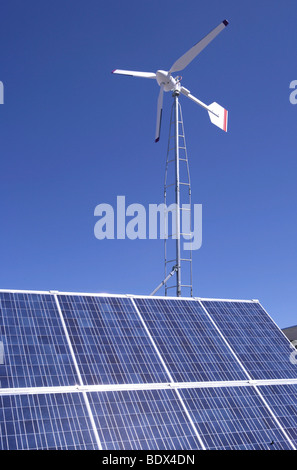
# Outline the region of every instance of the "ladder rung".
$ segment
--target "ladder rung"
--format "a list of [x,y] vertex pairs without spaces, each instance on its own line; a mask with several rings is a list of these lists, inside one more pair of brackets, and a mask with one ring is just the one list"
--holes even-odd
[[[170,183],[172,184],[165,185],[164,188],[165,189],[169,187],[173,186],[177,183]],[[181,185],[185,185],[190,186],[190,183],[187,183],[182,182],[178,183]]]
[[[181,232],[180,235],[181,236],[186,236],[191,237],[190,242],[193,237],[193,233],[185,233]],[[167,238],[171,238],[175,236],[177,234],[167,234]],[[166,241],[166,238],[165,239]],[[175,239],[176,241],[176,238]]]

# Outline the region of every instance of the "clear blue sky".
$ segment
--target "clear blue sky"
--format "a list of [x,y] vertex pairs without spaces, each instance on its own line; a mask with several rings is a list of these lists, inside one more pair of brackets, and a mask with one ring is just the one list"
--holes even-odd
[[229,132],[225,134],[210,123],[206,112],[184,97],[182,103],[192,183],[193,202],[203,204],[203,246],[193,256],[194,295],[203,297],[251,299],[257,297],[281,328],[297,324],[297,140],[297,107],[289,102],[289,82],[297,79],[296,0],[283,2],[268,0],[241,2],[234,0],[185,1],[143,0],[109,1],[79,0],[12,0],[2,2],[0,21],[0,77],[5,89],[5,104],[0,106],[0,199],[1,221],[0,244],[0,288],[149,294],[163,278],[163,240],[97,240],[94,236],[94,208],[101,203],[115,204],[117,195],[125,195],[127,204],[136,202],[145,205],[163,202],[163,186],[171,95],[167,93],[164,99],[164,118],[160,143],[154,144],[156,104],[159,89],[155,81],[113,76],[110,72],[116,68],[150,71],[169,68],[175,60],[226,17],[231,23],[183,73],[183,86],[207,104],[216,101],[229,110]]

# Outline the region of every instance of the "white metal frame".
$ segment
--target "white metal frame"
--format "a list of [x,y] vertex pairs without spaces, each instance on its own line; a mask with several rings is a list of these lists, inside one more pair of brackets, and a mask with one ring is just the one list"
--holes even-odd
[[[152,299],[151,295],[143,294],[121,294],[107,293],[77,292],[73,292],[53,290],[44,290],[10,289],[0,289],[0,293],[19,293],[36,294],[49,295],[47,294],[55,295],[84,296],[105,297],[132,298],[139,298]],[[210,298],[194,297],[190,297],[160,296],[154,295],[153,298],[156,299],[177,300],[182,301],[210,301],[233,302],[245,302],[249,303],[256,302],[261,303],[256,299],[230,299]]]
[[15,395],[56,394],[61,393],[104,392],[115,391],[152,390],[178,389],[201,388],[222,388],[245,387],[258,387],[265,386],[288,385],[297,385],[297,379],[264,379],[262,380],[248,380],[226,381],[187,382],[172,382],[150,383],[129,384],[87,385],[60,386],[44,387],[31,387],[9,388],[0,388],[0,396]]

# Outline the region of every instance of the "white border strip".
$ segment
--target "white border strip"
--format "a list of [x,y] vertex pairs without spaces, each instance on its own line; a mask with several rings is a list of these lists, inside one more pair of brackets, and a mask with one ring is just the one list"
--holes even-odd
[[173,389],[204,388],[221,388],[244,387],[255,387],[281,385],[297,385],[297,379],[266,379],[264,380],[251,380],[235,381],[183,382],[146,383],[134,384],[128,384],[90,385],[58,386],[48,387],[6,388],[0,389],[0,396],[11,395],[22,395],[43,394],[72,393],[121,391],[146,390]]
[[232,299],[210,298],[206,298],[194,297],[195,300],[202,301],[206,301],[225,302],[232,302],[249,303],[259,303],[259,300],[257,299]]
[[42,291],[38,290],[6,289],[0,289],[0,294],[1,292],[8,293],[22,293],[31,294],[54,295],[83,296],[106,297],[110,297],[127,298],[125,297],[133,298],[156,299],[164,299],[182,301],[210,301],[233,302],[244,302],[248,303],[255,302],[260,302],[256,299],[227,299],[211,298],[189,297],[160,296],[153,296],[142,294],[125,294],[103,293],[97,293],[75,292],[67,292],[55,290]]

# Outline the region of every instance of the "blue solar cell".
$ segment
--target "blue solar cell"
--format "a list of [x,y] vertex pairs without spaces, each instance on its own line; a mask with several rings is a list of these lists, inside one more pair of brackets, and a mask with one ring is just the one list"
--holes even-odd
[[297,384],[284,384],[280,385],[271,385],[258,387],[261,393],[276,417],[296,448],[297,448]]
[[114,450],[126,450],[130,449],[137,450],[182,449],[202,449],[200,443],[185,413],[175,390],[136,390],[134,391],[124,391],[96,392],[88,393],[88,397],[103,449]]
[[68,394],[24,395],[0,396],[0,450],[6,450],[87,450],[98,449],[82,394],[78,393],[66,393]]
[[189,412],[199,434],[207,449],[212,450],[281,450],[292,449],[288,441],[254,388],[252,387],[217,387],[215,388],[197,388],[181,389],[180,394]]
[[168,377],[165,372],[164,368],[129,298],[101,297],[73,295],[59,295],[59,301],[61,308],[84,384],[91,385],[96,384],[168,382]]
[[293,378],[297,378],[297,365],[290,363],[290,357],[292,352],[292,348],[289,341],[261,306],[258,302],[201,301],[204,306],[247,371],[250,375],[252,379],[272,379]]
[[180,382],[187,381],[246,380],[247,376],[238,362],[225,343],[201,306],[198,301],[185,300],[136,298],[135,303],[151,334],[174,381]]
[[35,294],[0,292],[0,341],[3,346],[3,352],[0,363],[0,388],[15,387],[29,387],[71,385],[78,384],[78,380],[58,311],[53,296],[42,294]]

